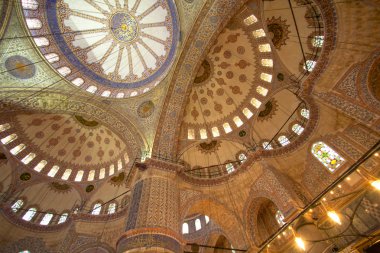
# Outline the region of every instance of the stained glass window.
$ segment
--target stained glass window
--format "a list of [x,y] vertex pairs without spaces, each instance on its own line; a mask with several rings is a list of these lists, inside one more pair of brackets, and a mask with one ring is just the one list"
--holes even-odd
[[23,200],[20,199],[16,201],[11,207],[11,208],[13,212],[17,212],[23,205],[24,204]]
[[53,217],[53,214],[49,213],[46,213],[40,223],[42,225],[48,225]]
[[259,29],[252,32],[252,33],[255,38],[265,37],[263,36],[265,36],[265,31],[263,29]]
[[243,111],[243,113],[248,119],[252,117],[253,115],[253,114],[248,108],[244,108]]
[[24,220],[28,221],[32,220],[32,219],[35,215],[37,211],[37,209],[35,208],[30,208],[24,215],[22,218]]
[[116,212],[116,203],[111,203],[110,205],[109,203],[108,210],[108,214],[112,214]]
[[270,44],[260,44],[259,47],[259,51],[262,52],[271,52],[271,49]]
[[38,29],[42,28],[42,23],[39,19],[35,18],[26,18],[25,20],[27,25],[29,29]]
[[294,124],[292,127],[292,131],[294,132],[298,135],[300,135],[304,130],[304,129],[301,125],[297,124]]
[[237,116],[236,115],[233,119],[234,122],[237,127],[241,127],[239,126],[243,125],[243,121]]
[[242,163],[246,161],[247,160],[247,156],[243,153],[239,154],[239,158],[238,156],[240,162]]
[[60,217],[58,223],[58,224],[62,223],[66,221],[68,216],[68,213],[63,213]]
[[212,127],[212,133],[213,137],[219,137],[220,135],[219,131],[217,127]]
[[256,92],[263,96],[266,96],[268,93],[268,89],[265,88],[261,86],[259,86],[256,88]]
[[276,220],[280,226],[281,226],[285,225],[284,218],[284,217],[281,211],[279,210],[277,211],[275,216]]
[[244,21],[245,25],[249,26],[250,25],[258,21],[257,20],[257,19],[253,14],[244,19]]
[[229,124],[229,122],[228,124],[227,122],[223,124],[224,131],[227,133],[231,132],[232,130],[232,129]]
[[273,67],[273,60],[271,59],[261,59],[261,65],[265,67]]
[[195,139],[195,133],[194,129],[188,129],[188,139]]
[[196,231],[200,230],[201,228],[201,223],[200,219],[196,219],[195,222],[195,227]]
[[323,142],[318,142],[313,144],[311,152],[330,172],[334,172],[337,168],[343,164],[345,160],[336,152],[331,148]]
[[324,36],[315,36],[312,41],[312,45],[315,47],[322,47],[324,42]]
[[272,75],[270,74],[265,73],[261,73],[260,78],[265,81],[267,82],[271,82],[272,80]]
[[200,138],[203,139],[207,139],[207,133],[206,129],[200,129]]
[[254,107],[259,108],[261,106],[261,102],[257,99],[256,98],[252,98],[250,102],[251,102],[251,103]]
[[226,166],[227,173],[231,173],[235,170],[234,167],[232,163],[228,163]]
[[309,119],[310,114],[309,110],[305,109],[301,109],[301,116],[302,116],[307,119]]
[[286,136],[282,135],[284,136],[280,136],[278,139],[278,140],[281,145],[281,146],[285,146],[289,144],[290,144],[290,141],[289,140]]
[[264,149],[268,150],[272,150],[273,149],[272,145],[268,142],[263,142],[262,145]]
[[96,203],[93,208],[92,212],[90,213],[93,215],[99,215],[101,211],[101,203]]
[[187,223],[183,223],[182,228],[182,234],[188,234],[189,232],[189,227]]

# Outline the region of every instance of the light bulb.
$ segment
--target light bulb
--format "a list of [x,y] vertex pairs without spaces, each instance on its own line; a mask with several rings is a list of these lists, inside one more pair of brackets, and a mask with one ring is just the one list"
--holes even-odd
[[295,241],[298,247],[305,251],[306,249],[304,241],[303,242],[302,238],[298,237],[295,237]]
[[328,211],[327,214],[331,219],[332,220],[336,223],[340,225],[341,225],[341,221],[338,215],[335,211]]
[[380,180],[379,179],[375,181],[373,181],[371,182],[371,186],[373,186],[376,190],[380,190]]

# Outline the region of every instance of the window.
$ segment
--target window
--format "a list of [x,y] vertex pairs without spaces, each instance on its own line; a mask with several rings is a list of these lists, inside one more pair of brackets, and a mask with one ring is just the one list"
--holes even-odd
[[105,91],[100,95],[104,97],[109,97],[111,93],[111,92],[107,90],[108,91]]
[[16,201],[11,207],[11,208],[13,212],[17,212],[23,205],[24,204],[23,200],[20,199]]
[[66,76],[71,73],[71,69],[65,66],[62,67],[57,69],[57,70],[62,76]]
[[232,130],[232,129],[229,124],[229,122],[228,124],[227,122],[223,124],[224,131],[227,133],[231,132]]
[[268,150],[272,150],[273,149],[272,145],[268,142],[263,142],[262,145],[264,149]]
[[297,124],[294,124],[292,127],[292,131],[294,132],[298,135],[300,135],[304,130],[304,129],[301,125]]
[[59,166],[55,165],[51,168],[51,169],[47,175],[50,177],[54,177],[58,171],[59,170]]
[[36,10],[38,8],[38,4],[37,0],[22,0],[22,7],[27,10]]
[[93,208],[92,212],[90,213],[93,215],[99,215],[101,211],[101,203],[96,203]]
[[46,213],[43,217],[40,223],[42,225],[48,225],[53,217],[53,214],[49,213]]
[[145,88],[143,91],[143,93],[145,93],[149,91],[150,89],[149,88]]
[[259,47],[259,51],[262,52],[271,52],[271,49],[270,44],[260,44]]
[[7,124],[0,125],[0,132],[2,132],[10,128],[10,124],[6,123]]
[[45,37],[36,37],[38,38],[34,38],[34,40],[37,46],[40,47],[48,46],[49,44],[49,40]]
[[40,172],[41,172],[42,169],[46,166],[47,162],[48,161],[42,160],[34,167],[34,169],[35,171]]
[[72,170],[70,169],[66,169],[61,178],[63,180],[68,180],[68,179],[71,174]]
[[264,30],[263,29],[259,29],[252,32],[252,33],[255,38],[265,37],[264,36],[266,35]]
[[112,214],[116,212],[116,203],[111,203],[110,205],[109,203],[108,210],[108,214]]
[[22,250],[24,251],[20,251],[19,253],[32,253],[28,250]]
[[262,80],[270,83],[272,80],[272,75],[270,74],[265,73],[261,73],[260,77]]
[[324,36],[314,36],[314,38],[312,40],[312,45],[315,47],[322,47],[324,42]]
[[20,144],[10,150],[10,154],[11,153],[14,155],[16,155],[22,151],[26,148],[25,144]]
[[252,98],[250,102],[251,102],[251,103],[254,107],[259,108],[261,106],[261,102],[257,99],[256,98]]
[[58,61],[59,61],[59,57],[58,54],[54,53],[48,53],[50,54],[46,54],[45,57],[48,61],[50,63],[54,63]]
[[273,67],[273,60],[271,59],[261,59],[261,65],[265,67]]
[[77,86],[81,86],[84,82],[85,81],[81,78],[75,78],[72,82],[73,84]]
[[96,86],[89,86],[86,90],[87,92],[94,93],[96,92],[97,88]]
[[279,210],[278,210],[275,215],[276,220],[281,227],[284,225],[285,225],[284,219],[285,219],[281,211]]
[[310,113],[308,109],[301,109],[301,116],[302,116],[307,119],[309,119]]
[[17,139],[18,136],[16,134],[12,134],[10,135],[9,135],[5,137],[2,139],[1,138],[1,142],[5,145],[9,144],[10,143],[16,139]]
[[316,61],[310,60],[306,60],[306,62],[303,67],[304,69],[305,70],[309,72],[311,72],[314,68],[316,64]]
[[281,146],[285,146],[289,144],[290,144],[290,142],[288,138],[285,136],[283,135],[279,137],[278,140],[281,145]]
[[212,133],[213,137],[219,137],[220,135],[219,131],[217,127],[212,127]]
[[232,163],[228,163],[227,165],[226,163],[226,169],[228,174],[233,173],[231,172],[235,171],[235,169]]
[[124,93],[117,93],[116,98],[124,98]]
[[188,234],[189,232],[189,227],[187,223],[185,223],[187,222],[183,223],[182,228],[182,234]]
[[243,114],[245,115],[247,119],[250,119],[253,115],[253,114],[248,108],[244,108],[243,110]]
[[239,158],[238,156],[240,162],[242,163],[246,161],[247,160],[247,156],[243,153],[239,154]]
[[42,23],[39,19],[35,18],[26,18],[25,20],[27,25],[29,29],[38,29],[42,28]]
[[251,15],[244,19],[244,21],[243,21],[246,26],[248,26],[252,24],[257,22],[258,21],[256,17],[252,14],[253,15]]
[[95,170],[91,170],[89,173],[88,177],[88,181],[93,181],[95,176]]
[[311,152],[330,172],[334,172],[339,166],[343,164],[345,160],[337,153],[331,148],[323,142],[318,142],[313,144]]
[[256,88],[256,92],[261,95],[264,96],[266,96],[268,93],[268,89],[265,88],[261,86],[259,86]]
[[124,156],[124,160],[125,164],[128,164],[129,162],[129,157],[127,153],[125,153]]
[[80,182],[82,179],[84,172],[85,171],[81,170],[79,171],[78,171],[74,180]]
[[58,224],[64,223],[67,219],[68,215],[68,213],[65,213],[61,214],[61,215],[59,219]]
[[37,211],[37,209],[35,208],[30,208],[24,215],[22,218],[23,220],[28,221],[32,220],[32,219],[35,215]]
[[203,139],[207,139],[207,133],[206,129],[200,129],[200,138]]
[[195,227],[196,231],[200,230],[201,228],[201,223],[200,219],[196,219],[195,222]]
[[233,119],[234,122],[237,127],[239,127],[243,125],[243,121],[237,116],[236,115]]
[[29,164],[36,156],[36,154],[34,153],[30,153],[22,159],[21,162],[25,164]]
[[109,168],[109,175],[113,175],[115,170],[115,167],[112,163]]
[[102,168],[101,170],[100,168],[99,179],[103,179],[105,176],[105,168]]
[[195,134],[194,129],[188,129],[188,139],[195,139]]
[[134,91],[130,94],[130,97],[133,97],[137,95],[137,93],[138,92]]
[[208,224],[210,220],[208,216],[206,214],[205,216],[205,220],[206,224]]

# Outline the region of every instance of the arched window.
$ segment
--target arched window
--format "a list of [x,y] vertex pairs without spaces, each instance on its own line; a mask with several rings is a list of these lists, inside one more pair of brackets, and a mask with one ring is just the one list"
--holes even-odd
[[34,153],[30,153],[22,159],[21,162],[25,164],[29,164],[36,156],[36,154]]
[[302,116],[307,119],[309,119],[310,114],[309,110],[304,108],[305,109],[301,109],[301,116]]
[[124,93],[117,93],[116,98],[124,98]]
[[122,160],[120,159],[119,158],[117,165],[117,169],[120,170],[123,168]]
[[109,175],[113,175],[114,174],[115,168],[114,164],[111,164],[109,168]]
[[267,73],[261,73],[260,77],[262,80],[270,83],[272,80],[272,75]]
[[24,215],[22,218],[23,220],[28,221],[32,220],[32,219],[35,215],[37,211],[37,209],[35,208],[30,208]]
[[11,153],[14,155],[16,155],[22,151],[26,148],[26,145],[24,144],[20,144],[10,150],[10,154]]
[[264,30],[262,29],[257,29],[259,30],[254,30],[252,33],[252,35],[256,38],[265,37],[266,35]]
[[112,214],[116,212],[116,203],[110,203],[108,207],[108,211],[107,212],[108,214]]
[[83,79],[78,77],[79,78],[76,78],[73,80],[72,81],[73,84],[77,86],[79,86],[83,84],[84,82],[84,80]]
[[250,119],[253,115],[253,114],[248,108],[244,108],[243,110],[243,114],[245,115],[247,119]]
[[20,199],[16,201],[11,207],[11,208],[13,212],[17,212],[23,205],[24,204],[23,200]]
[[200,138],[203,139],[207,139],[207,133],[206,129],[200,129],[199,134],[200,132]]
[[0,125],[0,132],[2,132],[9,129],[11,127],[9,123],[5,123],[5,124]]
[[58,171],[59,170],[59,166],[55,165],[51,168],[51,169],[47,175],[50,177],[54,177]]
[[89,173],[88,177],[88,181],[93,181],[95,176],[95,170],[91,170]]
[[101,96],[105,97],[109,97],[111,93],[109,90],[104,91],[101,95]]
[[241,117],[235,116],[233,119],[234,122],[237,127],[239,127],[243,125],[243,121],[239,118]]
[[243,20],[244,24],[247,26],[251,25],[252,24],[257,22],[258,21],[256,17],[252,14],[252,15],[249,16]]
[[90,213],[93,215],[99,215],[101,211],[101,203],[96,203],[93,208],[92,212]]
[[271,52],[271,49],[270,44],[260,44],[259,47],[259,51],[262,52]]
[[315,47],[322,47],[324,42],[324,36],[314,36],[314,38],[312,40],[312,45]]
[[228,124],[227,122],[223,124],[223,126],[225,133],[229,133],[233,130],[232,129],[229,124],[229,122]]
[[228,174],[233,172],[235,169],[232,163],[228,163],[227,165],[226,163],[226,169]]
[[268,142],[263,142],[262,145],[264,149],[268,150],[272,150],[273,149],[272,145]]
[[95,93],[97,89],[97,87],[95,86],[90,86],[85,90],[91,93]]
[[49,63],[53,63],[59,61],[59,57],[58,54],[54,53],[48,53],[50,54],[46,54],[44,55],[46,59],[47,59]]
[[67,219],[68,215],[68,213],[65,213],[61,214],[61,215],[59,219],[58,224],[64,223]]
[[294,124],[292,127],[292,131],[298,135],[300,135],[304,130],[304,128],[302,126],[298,124]]
[[257,99],[256,98],[252,98],[250,102],[251,102],[251,103],[255,108],[259,108],[261,106],[261,102]]
[[37,46],[40,47],[48,46],[50,44],[49,40],[45,37],[37,37],[35,38],[34,39],[34,40]]
[[261,59],[261,65],[265,67],[273,67],[273,60],[271,59]]
[[63,76],[66,76],[71,73],[71,69],[65,66],[61,67],[56,70]]
[[306,60],[306,62],[303,67],[306,71],[311,72],[314,68],[316,64],[316,61],[310,60]]
[[38,29],[42,28],[42,23],[39,19],[35,18],[26,18],[25,20],[27,25],[29,29]]
[[36,10],[38,8],[38,4],[37,0],[22,0],[22,7],[27,10]]
[[196,231],[200,230],[201,228],[201,223],[200,219],[196,219],[195,222],[195,227]]
[[40,223],[42,225],[48,225],[53,217],[53,214],[49,213],[46,213]]
[[334,172],[339,166],[343,164],[345,160],[336,152],[331,148],[323,142],[318,142],[313,144],[311,152],[330,172]]
[[279,137],[278,140],[281,145],[281,146],[285,146],[289,144],[290,144],[290,142],[288,138],[285,136],[283,135]]
[[24,251],[20,251],[19,253],[32,253],[28,250],[22,250]]
[[102,168],[101,170],[100,168],[99,179],[103,179],[105,176],[105,168]]
[[276,220],[281,227],[284,225],[285,225],[284,219],[285,219],[281,211],[279,210],[277,211],[275,216]]
[[41,172],[42,169],[46,166],[47,162],[48,161],[42,160],[34,167],[34,169],[35,171],[40,172]]
[[220,136],[219,129],[216,127],[212,127],[212,133],[213,137],[219,137]]
[[268,89],[265,88],[261,86],[259,86],[256,88],[256,92],[261,95],[264,96],[266,96],[268,93]]
[[195,133],[194,129],[188,129],[188,139],[195,139]]
[[12,134],[10,135],[9,135],[1,139],[1,142],[5,145],[6,145],[18,138],[17,134]]
[[78,182],[81,181],[83,176],[84,172],[85,171],[82,170],[78,171],[74,180]]
[[206,224],[208,224],[210,220],[208,216],[206,214],[205,216],[205,220]]
[[242,163],[246,161],[247,160],[247,156],[243,153],[239,154],[239,158],[238,156],[240,162]]
[[183,223],[182,228],[182,234],[188,234],[189,232],[189,227],[187,223],[185,223],[187,222]]

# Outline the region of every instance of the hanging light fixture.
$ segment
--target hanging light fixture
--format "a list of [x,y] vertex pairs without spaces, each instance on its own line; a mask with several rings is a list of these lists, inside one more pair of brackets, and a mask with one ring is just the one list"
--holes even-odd
[[340,225],[342,224],[339,216],[335,211],[331,211],[331,210],[327,212],[328,217],[333,221],[338,224]]
[[378,179],[376,180],[375,180],[370,183],[372,187],[376,188],[375,189],[380,191],[380,180]]

